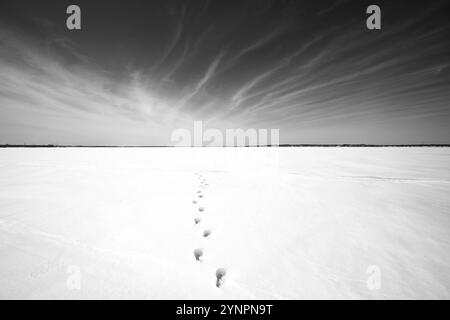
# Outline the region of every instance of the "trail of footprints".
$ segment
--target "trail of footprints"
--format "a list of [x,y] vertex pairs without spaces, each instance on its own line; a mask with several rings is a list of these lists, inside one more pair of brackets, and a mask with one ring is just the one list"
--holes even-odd
[[[197,173],[196,174],[200,182],[199,189],[196,194],[196,199],[191,202],[197,207],[198,207],[198,211],[197,215],[194,219],[195,226],[199,225],[203,227],[202,225],[202,218],[200,214],[205,214],[206,211],[204,206],[201,205],[201,201],[204,196],[204,192],[209,185],[201,174]],[[216,285],[219,289],[223,285],[225,278],[226,272],[226,268],[218,268],[216,271]],[[204,254],[203,249],[201,248],[196,248],[193,253],[196,260],[200,262]],[[203,230],[202,237],[206,238],[210,237],[212,233],[211,229],[207,228]]]

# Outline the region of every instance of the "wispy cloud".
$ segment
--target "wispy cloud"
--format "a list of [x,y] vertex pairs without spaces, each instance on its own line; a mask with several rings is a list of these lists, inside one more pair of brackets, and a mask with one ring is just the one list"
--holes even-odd
[[204,75],[198,82],[195,86],[192,91],[188,92],[180,101],[178,104],[178,108],[182,108],[204,88],[208,82],[214,75],[223,57],[226,53],[225,52],[221,52],[217,57],[215,57],[208,67],[205,74]]
[[[44,143],[48,142],[71,143],[78,141],[95,144],[98,139],[106,143],[128,144],[130,137],[139,144],[156,144],[162,137],[167,138],[172,128],[166,126],[175,111],[169,107],[167,99],[163,98],[152,92],[148,84],[138,72],[130,73],[125,82],[117,82],[99,73],[91,70],[84,64],[66,66],[58,57],[54,56],[44,48],[32,43],[16,34],[3,31],[1,35],[0,66],[2,71],[0,75],[0,122],[4,130],[0,130],[2,143],[22,142],[22,135],[17,133],[24,126],[40,128],[40,132],[53,132],[52,141],[45,141],[38,135],[24,142]],[[73,138],[67,141],[57,133],[67,134],[68,130]],[[107,131],[107,135],[98,138],[94,133]],[[91,136],[85,137],[87,127],[91,129]],[[71,50],[74,48],[65,46],[63,47]],[[41,136],[48,138],[48,134]],[[176,117],[180,116],[178,111]]]

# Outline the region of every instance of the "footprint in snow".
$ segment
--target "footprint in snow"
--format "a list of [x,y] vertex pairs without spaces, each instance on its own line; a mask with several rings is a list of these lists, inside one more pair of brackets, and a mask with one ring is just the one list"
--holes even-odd
[[226,272],[225,268],[218,268],[216,271],[216,285],[219,289],[223,284],[225,279]]
[[203,255],[203,250],[199,248],[198,248],[194,250],[194,255],[196,260],[199,261],[200,261],[200,259]]
[[203,212],[205,210],[204,207],[199,207],[198,211],[199,210],[201,212]]
[[211,235],[211,230],[210,229],[206,229],[205,231],[204,229],[203,236],[203,237],[207,238],[208,237]]
[[200,223],[201,221],[201,219],[199,218],[195,218],[194,221],[196,225]]

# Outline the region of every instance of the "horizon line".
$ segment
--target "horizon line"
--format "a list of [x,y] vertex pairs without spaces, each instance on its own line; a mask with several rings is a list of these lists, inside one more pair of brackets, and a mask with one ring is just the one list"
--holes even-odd
[[272,148],[281,147],[450,147],[450,144],[378,144],[361,144],[344,143],[340,144],[290,144],[268,145],[256,145],[234,146],[187,146],[165,145],[69,145],[47,144],[0,144],[0,148],[168,148],[172,147],[183,148],[257,148],[274,147]]

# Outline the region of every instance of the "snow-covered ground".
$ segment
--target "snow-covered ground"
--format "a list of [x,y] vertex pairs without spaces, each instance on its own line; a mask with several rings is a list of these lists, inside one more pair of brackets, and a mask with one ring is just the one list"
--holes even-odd
[[[62,148],[40,149],[0,149],[0,298],[61,298],[242,299],[363,298],[375,299],[410,298],[450,298],[450,148],[109,148]],[[219,267],[227,270],[222,287],[216,287],[216,271]],[[197,248],[204,250],[201,260],[196,262],[193,251]],[[208,237],[202,237],[205,229],[212,231]]]

